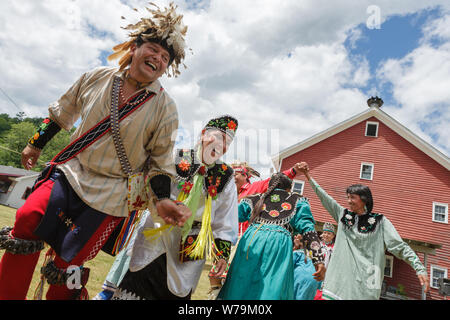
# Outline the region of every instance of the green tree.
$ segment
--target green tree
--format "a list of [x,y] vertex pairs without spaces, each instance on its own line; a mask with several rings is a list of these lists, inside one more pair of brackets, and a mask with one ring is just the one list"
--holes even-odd
[[36,132],[36,128],[32,123],[28,122],[22,122],[11,125],[11,129],[6,132],[3,137],[0,149],[0,164],[14,167],[18,168],[22,168],[21,161],[21,153],[27,143],[29,138]]
[[[37,127],[32,122],[24,121],[16,124],[12,124],[11,129],[4,133],[1,140],[0,149],[0,164],[19,168],[23,168],[21,162],[21,153],[27,144],[30,137],[37,132]],[[33,169],[35,171],[41,171],[45,166],[48,161],[49,161],[58,153],[69,144],[71,134],[76,129],[73,129],[70,133],[62,129],[44,148],[36,165]]]

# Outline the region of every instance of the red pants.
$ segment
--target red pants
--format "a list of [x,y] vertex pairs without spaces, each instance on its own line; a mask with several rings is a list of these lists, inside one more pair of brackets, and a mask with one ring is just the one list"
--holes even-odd
[[[28,255],[12,254],[6,251],[0,262],[0,300],[25,300],[35,268],[39,258],[40,252]],[[12,232],[14,237],[26,240],[39,240],[33,233],[39,223],[46,210],[54,181],[49,179],[32,192],[23,206],[17,210],[15,223]],[[63,261],[60,257],[56,256],[54,263],[58,268],[65,269],[69,266],[80,266],[89,260],[93,259],[106,241],[114,228],[123,218],[108,216],[99,227],[87,243],[70,263]],[[67,288],[67,285],[50,285],[49,289],[46,296],[47,300],[67,300],[72,298],[74,291]]]

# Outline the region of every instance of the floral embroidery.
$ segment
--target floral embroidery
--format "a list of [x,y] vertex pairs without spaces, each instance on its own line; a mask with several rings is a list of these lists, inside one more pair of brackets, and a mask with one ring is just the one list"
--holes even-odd
[[234,121],[230,121],[227,126],[228,126],[229,129],[235,131],[237,126],[235,122]]
[[194,237],[190,236],[186,239],[186,240],[189,245],[193,243],[194,241]]
[[271,210],[269,213],[270,216],[274,217],[274,218],[279,216],[281,214],[276,210]]
[[185,194],[189,194],[192,189],[193,185],[194,184],[188,181],[186,181],[182,186],[182,190]]
[[285,210],[291,210],[292,207],[290,203],[285,202],[283,203],[282,203],[281,207]]
[[346,212],[340,221],[348,228],[350,228],[356,224],[356,218],[357,220],[357,231],[361,233],[366,233],[373,232],[376,228],[376,227],[382,219],[383,215],[375,213],[369,213],[359,216],[355,213],[351,212],[346,209]]
[[215,128],[223,130],[227,130],[236,131],[238,125],[237,124],[236,119],[226,116],[228,117],[223,117],[215,119],[210,120],[206,126],[206,128]]
[[272,194],[274,195],[271,195],[271,202],[278,202],[282,199],[280,199],[280,195],[276,194]]
[[217,197],[217,187],[215,185],[211,185],[208,187],[208,191],[209,195],[213,198],[211,199],[216,199]]
[[187,160],[183,159],[179,164],[179,168],[183,171],[188,171],[191,165]]
[[217,256],[227,260],[229,258],[231,251],[231,242],[225,240],[217,239],[215,241],[215,246],[217,249]]
[[207,170],[205,181],[205,189],[210,193],[211,188],[209,187],[214,186],[216,190],[211,191],[217,193],[221,193],[223,189],[233,175],[233,171],[230,167],[223,163],[217,163],[212,167]]

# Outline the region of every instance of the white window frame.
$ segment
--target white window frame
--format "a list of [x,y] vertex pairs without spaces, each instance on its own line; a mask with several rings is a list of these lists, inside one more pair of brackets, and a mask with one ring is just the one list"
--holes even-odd
[[387,277],[392,278],[393,274],[393,265],[394,257],[390,255],[385,255],[386,260],[389,260],[390,272],[390,274],[388,275],[384,274],[384,269],[383,272],[384,276]]
[[[379,122],[367,121],[366,123],[365,132],[365,136],[368,137],[378,137]],[[376,129],[375,136],[367,135],[367,130],[369,125],[376,125]]]
[[[374,165],[373,163],[369,163],[363,162],[362,164],[361,162],[360,173],[360,179],[367,180],[373,180],[374,170]],[[365,166],[371,166],[372,168],[371,175],[370,179],[364,178],[362,176],[362,172],[363,166],[367,165]]]
[[292,192],[294,192],[294,187],[296,182],[299,183],[303,184],[302,185],[302,187],[300,195],[303,195],[305,185],[305,181],[301,180],[298,180],[294,179],[292,184],[291,191]]
[[430,265],[430,287],[435,289],[439,289],[439,287],[437,287],[433,286],[433,273],[434,269],[445,272],[444,273],[444,278],[447,278],[448,275],[447,270],[446,268],[434,265]]
[[[432,221],[435,222],[448,224],[448,204],[445,203],[433,202],[432,217]],[[436,205],[445,207],[446,208],[445,213],[445,221],[440,221],[435,219],[435,211]]]

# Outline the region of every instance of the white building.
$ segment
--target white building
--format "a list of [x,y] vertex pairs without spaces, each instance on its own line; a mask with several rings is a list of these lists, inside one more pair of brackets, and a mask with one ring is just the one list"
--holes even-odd
[[31,192],[32,187],[40,172],[30,171],[22,169],[6,166],[0,165],[0,204],[3,205],[15,208],[21,207],[24,203],[26,199]]

